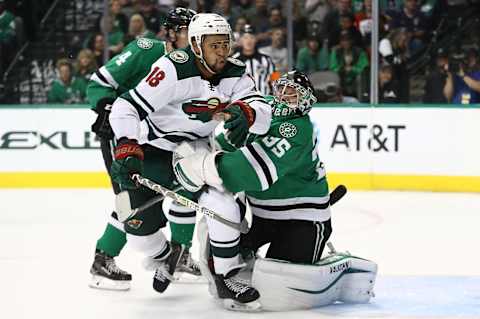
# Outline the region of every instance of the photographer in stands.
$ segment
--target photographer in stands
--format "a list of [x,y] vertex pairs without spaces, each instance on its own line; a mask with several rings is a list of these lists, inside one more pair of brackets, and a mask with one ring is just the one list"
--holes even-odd
[[449,62],[445,67],[447,72],[447,77],[443,92],[448,101],[454,104],[473,104],[480,103],[480,70],[474,67],[470,67],[468,62],[465,58],[465,54],[462,53],[453,55]]

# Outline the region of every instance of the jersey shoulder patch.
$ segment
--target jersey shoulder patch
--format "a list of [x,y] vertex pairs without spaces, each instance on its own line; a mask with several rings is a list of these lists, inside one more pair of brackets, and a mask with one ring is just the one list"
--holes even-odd
[[227,57],[227,61],[228,61],[233,64],[238,66],[243,67],[245,66],[245,63],[240,60],[233,57],[229,57],[228,59]]
[[169,58],[173,61],[177,63],[181,63],[182,64],[188,61],[189,60],[189,56],[187,52],[178,50],[174,50],[169,54]]
[[151,49],[152,48],[154,43],[153,42],[151,39],[145,38],[139,38],[136,42],[137,46],[142,49],[147,50]]

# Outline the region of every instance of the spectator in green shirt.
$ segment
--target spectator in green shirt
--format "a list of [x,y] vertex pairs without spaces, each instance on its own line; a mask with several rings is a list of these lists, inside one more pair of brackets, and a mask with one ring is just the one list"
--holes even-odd
[[14,41],[15,35],[15,17],[12,13],[5,9],[4,5],[4,1],[0,0],[0,43],[7,43],[13,41]]
[[321,48],[317,37],[315,34],[311,34],[307,39],[307,45],[299,50],[297,55],[296,68],[297,70],[307,74],[312,73],[318,71],[326,70],[328,67],[328,49],[326,45]]
[[346,95],[355,96],[359,96],[359,92],[357,92],[358,84],[360,77],[369,64],[367,56],[364,50],[359,47],[353,46],[351,34],[347,30],[343,30],[340,36],[340,42],[339,46],[333,49],[330,55],[330,70],[338,73],[340,77],[341,86]]
[[83,103],[85,102],[86,84],[85,80],[72,76],[73,67],[71,63],[66,59],[60,59],[57,63],[58,78],[53,81],[51,89],[48,93],[48,97],[47,99],[48,103],[57,103],[70,104]]
[[2,76],[4,71],[8,66],[14,56],[16,43],[15,38],[16,34],[15,27],[15,16],[5,8],[4,1],[0,0],[0,79]]

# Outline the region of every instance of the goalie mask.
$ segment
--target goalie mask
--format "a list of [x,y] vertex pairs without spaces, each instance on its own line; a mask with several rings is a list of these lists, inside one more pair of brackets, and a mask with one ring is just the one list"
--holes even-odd
[[[205,66],[207,70],[213,74],[216,74],[206,62],[203,55],[202,46],[202,42],[207,35],[227,35],[229,40],[229,47],[231,51],[233,40],[232,31],[230,26],[226,19],[217,14],[211,13],[201,13],[195,15],[190,22],[188,29],[188,38],[190,46],[195,55],[198,57],[203,66]],[[199,53],[195,52],[193,45],[193,40],[195,41],[196,45],[199,49]]]
[[312,107],[313,104],[317,102],[317,99],[314,94],[314,88],[307,76],[303,73],[299,71],[293,70],[281,76],[278,80],[274,82],[274,96],[281,102],[287,104],[289,108],[294,109],[296,113],[304,115],[308,113]]

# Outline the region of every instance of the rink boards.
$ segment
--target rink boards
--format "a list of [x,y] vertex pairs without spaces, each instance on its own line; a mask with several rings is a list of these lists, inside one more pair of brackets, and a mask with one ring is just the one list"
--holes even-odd
[[[351,189],[381,189],[480,192],[480,152],[478,141],[480,134],[480,108],[412,108],[322,107],[312,109],[311,116],[316,126],[319,142],[320,156],[326,166],[330,183],[334,185],[342,183]],[[59,108],[38,107],[34,108],[0,108],[0,187],[108,187],[109,183],[99,149],[99,143],[94,134],[89,131],[95,116],[88,108]]]

